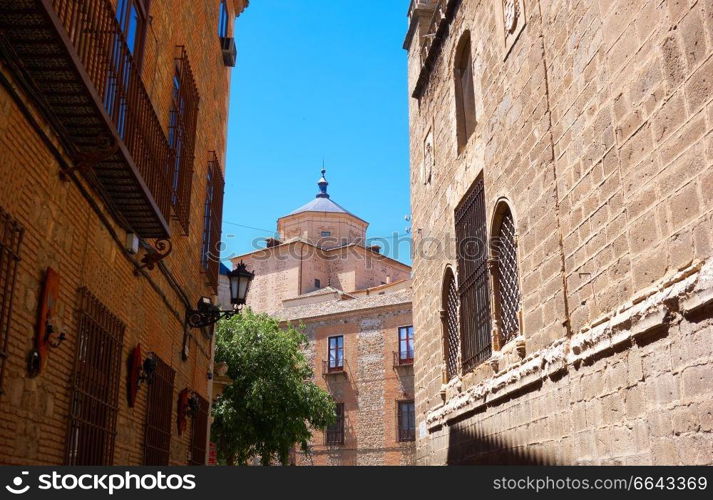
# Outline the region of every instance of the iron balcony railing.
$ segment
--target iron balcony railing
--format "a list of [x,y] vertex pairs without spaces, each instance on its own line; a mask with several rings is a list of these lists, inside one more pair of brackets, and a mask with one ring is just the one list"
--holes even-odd
[[138,65],[130,50],[120,26],[111,0],[43,0],[44,4],[51,1],[51,7],[64,28],[103,106],[104,111],[111,121],[119,138],[124,144],[145,184],[166,220],[170,210],[171,194],[167,168],[171,155],[167,139],[141,78]]
[[345,361],[342,362],[341,365],[331,366],[329,362],[323,359],[322,364],[322,370],[323,376],[342,374],[346,374],[345,367]]

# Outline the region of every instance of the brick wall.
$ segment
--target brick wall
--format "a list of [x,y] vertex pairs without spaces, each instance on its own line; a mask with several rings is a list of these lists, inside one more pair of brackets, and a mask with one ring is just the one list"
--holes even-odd
[[[299,451],[296,456],[297,465],[412,465],[415,457],[415,442],[398,442],[397,425],[397,400],[413,399],[413,370],[411,366],[393,367],[393,352],[398,350],[398,327],[411,325],[411,304],[401,304],[384,308],[297,320],[304,324],[309,342],[307,357],[311,360],[317,384],[330,392],[336,401],[345,403],[345,444],[325,446],[323,431],[315,431],[311,446],[311,454],[306,456]],[[335,374],[323,375],[323,362],[328,358],[328,338],[334,335],[344,335],[344,358],[345,374]]]
[[[219,1],[205,2],[187,9],[181,0],[165,2],[152,2],[147,33],[142,77],[165,132],[168,127],[168,110],[177,44],[186,47],[201,98],[196,141],[190,229],[186,237],[175,220],[171,222],[173,253],[164,261],[165,271],[156,269],[141,276],[134,275],[138,260],[124,252],[125,229],[110,215],[101,198],[81,176],[74,182],[60,181],[58,157],[72,165],[53,130],[38,112],[37,104],[26,95],[6,65],[0,63],[0,71],[10,84],[0,88],[0,171],[6,180],[0,187],[0,205],[23,224],[26,230],[17,282],[3,393],[0,397],[0,463],[34,465],[63,463],[69,411],[70,388],[77,335],[75,312],[78,288],[85,286],[126,325],[121,364],[115,464],[132,465],[142,464],[147,388],[140,388],[135,408],[127,408],[126,361],[133,346],[140,342],[144,353],[153,351],[176,370],[172,421],[171,464],[185,464],[189,453],[190,430],[179,437],[175,428],[177,393],[187,387],[210,399],[208,374],[211,369],[212,343],[197,330],[190,331],[188,360],[182,360],[185,310],[202,295],[213,295],[199,267],[208,153],[216,150],[220,159],[224,156],[230,71],[223,64],[217,34]],[[50,351],[46,368],[38,378],[27,378],[26,357],[32,347],[43,273],[50,266],[59,272],[61,280],[57,320],[68,339],[58,348]],[[24,111],[39,123],[39,131],[33,128]],[[56,155],[44,144],[43,139],[54,145]],[[81,193],[86,189],[91,203]]]
[[[442,405],[441,281],[446,265],[456,266],[453,210],[481,171],[485,178],[486,220],[491,221],[497,200],[506,199],[512,208],[517,234],[525,360],[583,332],[621,308],[643,289],[666,282],[668,276],[711,257],[711,199],[708,179],[712,177],[713,89],[710,78],[713,50],[713,11],[707,1],[520,1],[520,16],[513,34],[505,36],[500,0],[448,2],[457,6],[420,98],[410,98],[411,179],[414,238],[414,315],[419,356],[416,367],[417,412],[420,424],[419,461],[426,464],[447,462],[447,436],[476,424],[512,418],[518,403],[564,393],[560,409],[572,403],[578,412],[587,406],[571,389],[578,374],[572,367],[510,403],[479,408],[476,415],[458,415],[459,427],[428,431],[427,414]],[[471,38],[477,122],[474,133],[460,154],[457,145],[453,68],[457,43],[468,30]],[[561,422],[568,431],[551,430],[545,422],[543,406],[533,406],[521,425],[493,424],[492,432],[509,443],[554,455],[562,437],[593,426],[563,415]],[[608,424],[630,428],[649,425],[648,445],[621,445],[625,451],[606,441],[592,454],[577,449],[556,459],[568,463],[602,460],[689,462],[691,455],[661,457],[655,447],[649,420],[619,416]],[[505,345],[495,364],[485,363],[456,381],[463,391],[477,387],[524,363],[512,345]],[[412,17],[415,32],[409,46],[409,92],[414,91],[425,57],[419,48],[428,30],[433,2],[417,2],[426,6],[426,14]],[[635,344],[592,364],[592,380],[606,379],[609,365],[629,366],[628,351],[644,356]],[[425,144],[430,133],[433,137],[434,159],[431,183],[424,182]],[[648,349],[659,350],[678,343],[677,327],[671,327],[663,338],[652,342]],[[699,422],[706,418],[691,394],[672,400],[687,407]],[[710,351],[701,343],[701,351],[686,354],[688,366],[710,363]],[[681,317],[681,330],[698,329],[701,339],[708,335],[706,326]],[[608,388],[623,399],[638,392],[627,385]],[[666,375],[675,388],[686,382],[683,370]],[[655,398],[642,403],[653,413],[662,408]],[[698,431],[691,439],[710,443],[710,436]],[[457,396],[452,387],[447,390],[446,405]]]

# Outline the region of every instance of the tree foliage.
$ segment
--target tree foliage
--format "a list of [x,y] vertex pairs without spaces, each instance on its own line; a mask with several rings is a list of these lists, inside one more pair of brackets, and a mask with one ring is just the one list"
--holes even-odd
[[259,457],[265,466],[277,458],[282,464],[287,464],[290,450],[297,444],[307,453],[312,428],[324,428],[333,423],[336,417],[334,403],[330,395],[312,382],[313,372],[303,350],[307,343],[306,335],[292,327],[281,329],[276,319],[246,310],[242,314],[220,322],[216,328],[216,348],[215,361],[228,363],[228,375],[233,381],[215,403],[213,409],[212,439],[216,442],[220,462],[231,464],[244,464],[253,457]]

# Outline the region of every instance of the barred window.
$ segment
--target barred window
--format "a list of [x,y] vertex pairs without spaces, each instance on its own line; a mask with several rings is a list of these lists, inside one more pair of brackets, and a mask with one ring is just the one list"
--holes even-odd
[[8,347],[9,337],[18,264],[20,260],[20,250],[24,233],[24,228],[0,207],[0,394],[3,394],[3,380],[5,361],[8,355]]
[[112,465],[113,461],[121,367],[123,338],[126,326],[85,288],[79,290],[78,329],[70,405],[70,416],[69,429],[66,444],[66,465]]
[[189,226],[190,207],[197,117],[199,98],[197,89],[186,51],[183,47],[179,47],[180,54],[176,61],[173,79],[172,97],[169,118],[169,134],[168,138],[172,156],[171,172],[172,176],[172,203],[175,214],[181,225],[185,234],[188,234]]
[[455,277],[451,268],[449,267],[446,272],[443,284],[442,300],[443,304],[442,316],[444,337],[444,351],[446,367],[446,376],[448,380],[457,375],[460,369],[459,365],[460,355],[460,343],[458,323],[459,299]]
[[400,442],[415,441],[415,408],[414,401],[398,401],[398,441]]
[[160,466],[169,464],[169,457],[171,437],[172,413],[175,372],[171,367],[155,355],[156,367],[148,387],[144,451],[144,465]]
[[500,203],[496,210],[495,224],[491,246],[494,262],[494,289],[496,318],[499,326],[501,346],[519,334],[520,328],[519,314],[520,310],[520,295],[517,256],[517,247],[515,227],[511,211],[506,203]]
[[211,151],[211,158],[208,163],[206,195],[204,206],[204,224],[202,240],[201,267],[206,274],[210,285],[217,290],[220,264],[220,245],[224,189],[224,182],[220,165],[216,153]]
[[400,364],[412,363],[414,359],[414,330],[413,326],[408,326],[398,328],[399,336],[399,358]]
[[327,427],[325,435],[325,440],[327,445],[344,445],[344,424],[345,418],[344,407],[344,403],[336,403],[336,419],[335,423]]
[[484,183],[482,173],[455,210],[455,215],[458,258],[458,274],[460,313],[460,326],[462,353],[462,370],[468,371],[490,357],[492,351],[491,332],[490,303],[487,262],[487,240]]
[[457,127],[458,153],[464,148],[475,129],[476,121],[474,84],[473,77],[470,33],[466,32],[460,39],[456,54],[456,60],[454,70]]
[[192,418],[192,432],[189,465],[205,465],[206,459],[206,450],[208,435],[208,420],[210,410],[208,401],[199,395],[195,394],[198,402],[196,412]]

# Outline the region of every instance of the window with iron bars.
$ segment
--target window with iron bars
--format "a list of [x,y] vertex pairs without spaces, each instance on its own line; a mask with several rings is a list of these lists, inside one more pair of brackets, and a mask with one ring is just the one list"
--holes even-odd
[[446,368],[446,377],[448,381],[458,374],[460,370],[459,363],[460,350],[459,321],[459,297],[455,277],[452,270],[449,268],[446,273],[443,285],[443,310],[442,315],[444,338],[444,349]]
[[210,286],[217,290],[220,266],[220,245],[224,189],[224,181],[221,169],[216,153],[211,151],[211,157],[208,163],[206,190],[206,195],[203,214],[204,224],[202,239],[201,262],[201,269],[206,275]]
[[415,441],[415,405],[413,400],[408,401],[397,401],[398,409],[398,441],[401,442]]
[[175,371],[155,354],[156,367],[148,386],[144,449],[144,465],[160,466],[169,464],[172,418],[172,408],[174,387]]
[[171,106],[169,116],[169,132],[168,139],[172,157],[171,162],[172,194],[171,199],[175,214],[186,235],[189,230],[190,208],[196,130],[199,96],[190,64],[184,47],[178,47],[180,54],[176,59],[173,80]]
[[196,412],[192,418],[192,433],[190,453],[189,465],[205,465],[206,459],[206,448],[208,436],[208,428],[209,406],[208,401],[195,393],[198,403]]
[[488,253],[485,204],[484,183],[482,173],[455,210],[455,218],[458,258],[458,273],[462,367],[463,371],[468,371],[489,358],[492,352],[490,303],[487,258]]
[[518,273],[516,231],[511,211],[506,203],[502,203],[496,211],[496,226],[493,234],[491,246],[494,260],[494,289],[496,317],[500,334],[500,345],[503,345],[517,336],[520,331],[520,294]]
[[327,427],[325,434],[325,445],[344,445],[344,426],[345,420],[344,403],[336,403],[336,419],[334,423]]
[[126,327],[115,315],[85,288],[79,289],[78,328],[70,404],[69,428],[66,443],[66,465],[112,465],[113,461],[121,368],[123,339]]
[[8,347],[14,296],[18,265],[20,260],[20,250],[24,234],[24,227],[0,207],[0,394],[3,394],[3,381],[5,362],[8,355]]

